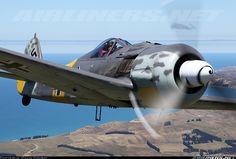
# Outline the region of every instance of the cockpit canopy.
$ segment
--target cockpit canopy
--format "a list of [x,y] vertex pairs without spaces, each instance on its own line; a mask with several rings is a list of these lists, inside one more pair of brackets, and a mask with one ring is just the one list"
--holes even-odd
[[105,57],[106,56],[110,55],[116,51],[117,51],[124,47],[128,45],[131,45],[128,41],[120,39],[121,38],[110,38],[104,41],[100,44],[92,51],[91,52],[91,58]]

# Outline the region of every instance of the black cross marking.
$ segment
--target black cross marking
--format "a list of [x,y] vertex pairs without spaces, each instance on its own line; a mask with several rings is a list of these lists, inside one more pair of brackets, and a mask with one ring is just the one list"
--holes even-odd
[[5,62],[1,61],[0,62],[0,66],[10,69],[15,69],[25,72],[30,72],[25,68],[27,67],[23,65],[12,61],[3,61]]

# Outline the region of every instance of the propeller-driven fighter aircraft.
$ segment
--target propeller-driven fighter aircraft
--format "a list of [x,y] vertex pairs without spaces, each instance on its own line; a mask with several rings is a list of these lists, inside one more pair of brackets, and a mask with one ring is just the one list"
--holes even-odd
[[[192,47],[184,44],[163,45],[158,43],[145,42],[136,44],[132,44],[125,40],[118,38],[111,38],[104,41],[93,50],[65,66],[48,61],[43,59],[42,53],[39,40],[36,36],[27,45],[24,54],[2,48],[0,48],[0,76],[6,78],[17,80],[17,90],[22,97],[22,103],[25,107],[30,104],[31,98],[48,101],[71,104],[75,106],[82,105],[88,105],[97,106],[96,114],[101,114],[101,106],[118,107],[128,107],[132,108],[135,103],[144,108],[160,107],[165,108],[170,106],[186,109],[235,109],[235,108],[225,104],[230,102],[221,99],[201,98],[207,87],[214,73],[213,67],[207,63],[198,51]],[[101,119],[98,116],[97,120]]]

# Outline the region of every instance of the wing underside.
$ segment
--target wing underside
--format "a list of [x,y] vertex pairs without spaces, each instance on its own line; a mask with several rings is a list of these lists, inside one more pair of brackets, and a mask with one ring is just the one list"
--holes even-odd
[[[235,95],[236,89],[229,88],[223,87],[219,87],[216,89],[211,89],[214,87],[210,86],[205,93],[200,99],[199,101],[194,104],[189,106],[183,107],[185,109],[199,109],[218,110],[236,110],[236,93]],[[212,91],[213,90],[215,91]]]
[[27,80],[23,78],[14,74],[9,73],[1,71],[0,72],[0,77],[5,78],[16,80]]
[[192,105],[187,107],[183,107],[183,109],[195,109],[210,110],[236,110],[236,103],[222,102],[218,101],[204,100],[199,100],[199,101]]

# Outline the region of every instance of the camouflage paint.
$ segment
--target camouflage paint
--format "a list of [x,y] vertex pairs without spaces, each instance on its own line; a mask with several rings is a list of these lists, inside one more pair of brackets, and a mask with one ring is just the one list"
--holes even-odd
[[131,71],[131,78],[136,85],[136,94],[140,100],[140,104],[145,107],[152,107],[151,99],[156,98],[160,92],[164,92],[173,90],[178,92],[184,94],[185,98],[183,105],[188,105],[194,102],[200,98],[204,92],[205,88],[200,89],[193,93],[187,93],[180,89],[176,81],[174,71],[178,61],[182,57],[187,54],[192,54],[200,59],[202,58],[198,52],[192,50],[191,47],[186,47],[188,46],[180,44],[178,45],[170,45],[168,49],[165,49],[166,46],[160,46],[156,50],[156,52],[151,53],[147,51],[140,55],[135,59],[134,64]]

